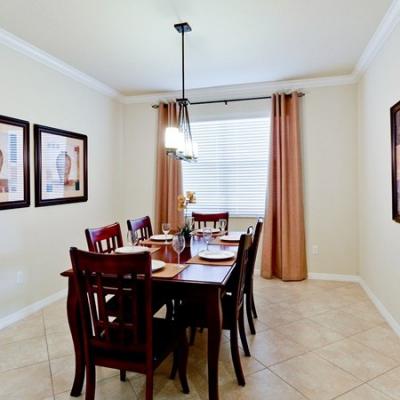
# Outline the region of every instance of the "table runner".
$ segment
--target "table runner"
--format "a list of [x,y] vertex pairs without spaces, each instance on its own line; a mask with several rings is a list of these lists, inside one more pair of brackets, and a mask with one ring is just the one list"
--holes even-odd
[[239,244],[239,240],[237,241],[225,241],[221,240],[221,237],[217,237],[211,241],[210,244],[210,245],[214,245],[231,246],[238,246]]

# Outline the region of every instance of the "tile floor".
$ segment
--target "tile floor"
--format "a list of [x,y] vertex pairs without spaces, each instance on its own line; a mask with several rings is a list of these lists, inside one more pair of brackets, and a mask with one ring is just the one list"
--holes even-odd
[[[322,281],[308,281],[293,283],[255,278],[255,297],[259,317],[256,323],[257,335],[248,335],[252,358],[241,358],[247,384],[242,388],[237,385],[231,362],[228,337],[224,335],[222,339],[220,359],[220,393],[222,399],[281,400],[330,400],[381,400],[400,399],[400,340],[384,321],[359,285],[353,283]],[[74,368],[73,351],[65,313],[65,299],[12,326],[0,331],[0,400],[70,400],[69,392]],[[190,396],[180,393],[179,380],[173,381],[167,379],[171,360],[166,360],[156,373],[154,393],[156,399],[207,399],[206,346],[207,332],[197,334],[195,346],[191,347],[188,374],[191,391]],[[144,378],[137,374],[128,374],[129,381],[123,383],[119,381],[118,371],[99,368],[97,374],[97,384],[96,399],[109,400],[144,399]]]

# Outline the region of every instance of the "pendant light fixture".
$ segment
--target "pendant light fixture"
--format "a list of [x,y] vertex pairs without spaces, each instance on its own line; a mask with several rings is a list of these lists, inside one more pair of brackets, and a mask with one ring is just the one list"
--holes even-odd
[[178,127],[167,127],[165,134],[165,145],[167,154],[175,159],[185,161],[192,162],[197,160],[198,154],[197,144],[193,143],[188,110],[189,101],[185,96],[185,79],[184,48],[184,35],[192,30],[189,24],[185,22],[185,23],[174,24],[174,28],[181,34],[182,44],[182,94],[181,98],[176,99],[178,106]]

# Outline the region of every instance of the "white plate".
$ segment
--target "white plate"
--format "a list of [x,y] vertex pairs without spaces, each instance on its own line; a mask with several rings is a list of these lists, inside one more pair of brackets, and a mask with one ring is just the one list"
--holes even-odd
[[166,235],[162,234],[158,234],[160,235],[154,235],[149,239],[156,241],[171,241],[173,239],[173,235],[171,234]]
[[120,254],[133,254],[137,253],[150,252],[150,250],[148,247],[140,246],[125,246],[123,247],[122,247],[115,249],[115,253]]
[[232,258],[235,256],[235,253],[230,251],[218,250],[213,250],[215,251],[209,250],[204,250],[199,252],[199,257],[204,259],[211,260],[224,260]]
[[[220,231],[220,229],[218,228],[211,228],[211,232],[214,233],[219,233]],[[202,229],[199,229],[195,232],[200,233],[204,233],[204,228],[200,228]]]
[[163,268],[164,268],[165,264],[166,263],[160,260],[152,260],[152,272],[154,272],[159,270]]
[[233,242],[237,242],[240,241],[240,235],[234,234],[227,234],[229,235],[222,236],[220,237],[221,241]]

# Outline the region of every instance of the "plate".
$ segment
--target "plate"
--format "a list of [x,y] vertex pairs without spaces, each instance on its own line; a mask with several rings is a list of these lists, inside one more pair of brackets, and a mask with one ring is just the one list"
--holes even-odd
[[115,249],[115,253],[120,254],[133,254],[146,252],[150,252],[150,250],[148,247],[140,246],[125,246],[123,247],[122,247]]
[[199,252],[199,257],[204,259],[211,260],[224,260],[229,259],[235,257],[235,253],[230,251],[220,250],[204,250]]
[[[220,231],[220,229],[218,228],[211,228],[211,232],[214,233],[219,233]],[[197,229],[197,231],[195,232],[200,233],[204,233],[204,228],[200,228],[202,229]]]
[[152,272],[154,272],[159,270],[163,268],[164,268],[165,264],[166,263],[160,260],[152,260]]
[[220,239],[221,241],[234,242],[239,242],[240,240],[240,234],[227,234],[229,235],[221,236]]
[[162,234],[158,234],[160,235],[154,235],[150,237],[151,240],[158,241],[171,241],[173,239],[173,235],[171,234],[166,235]]

